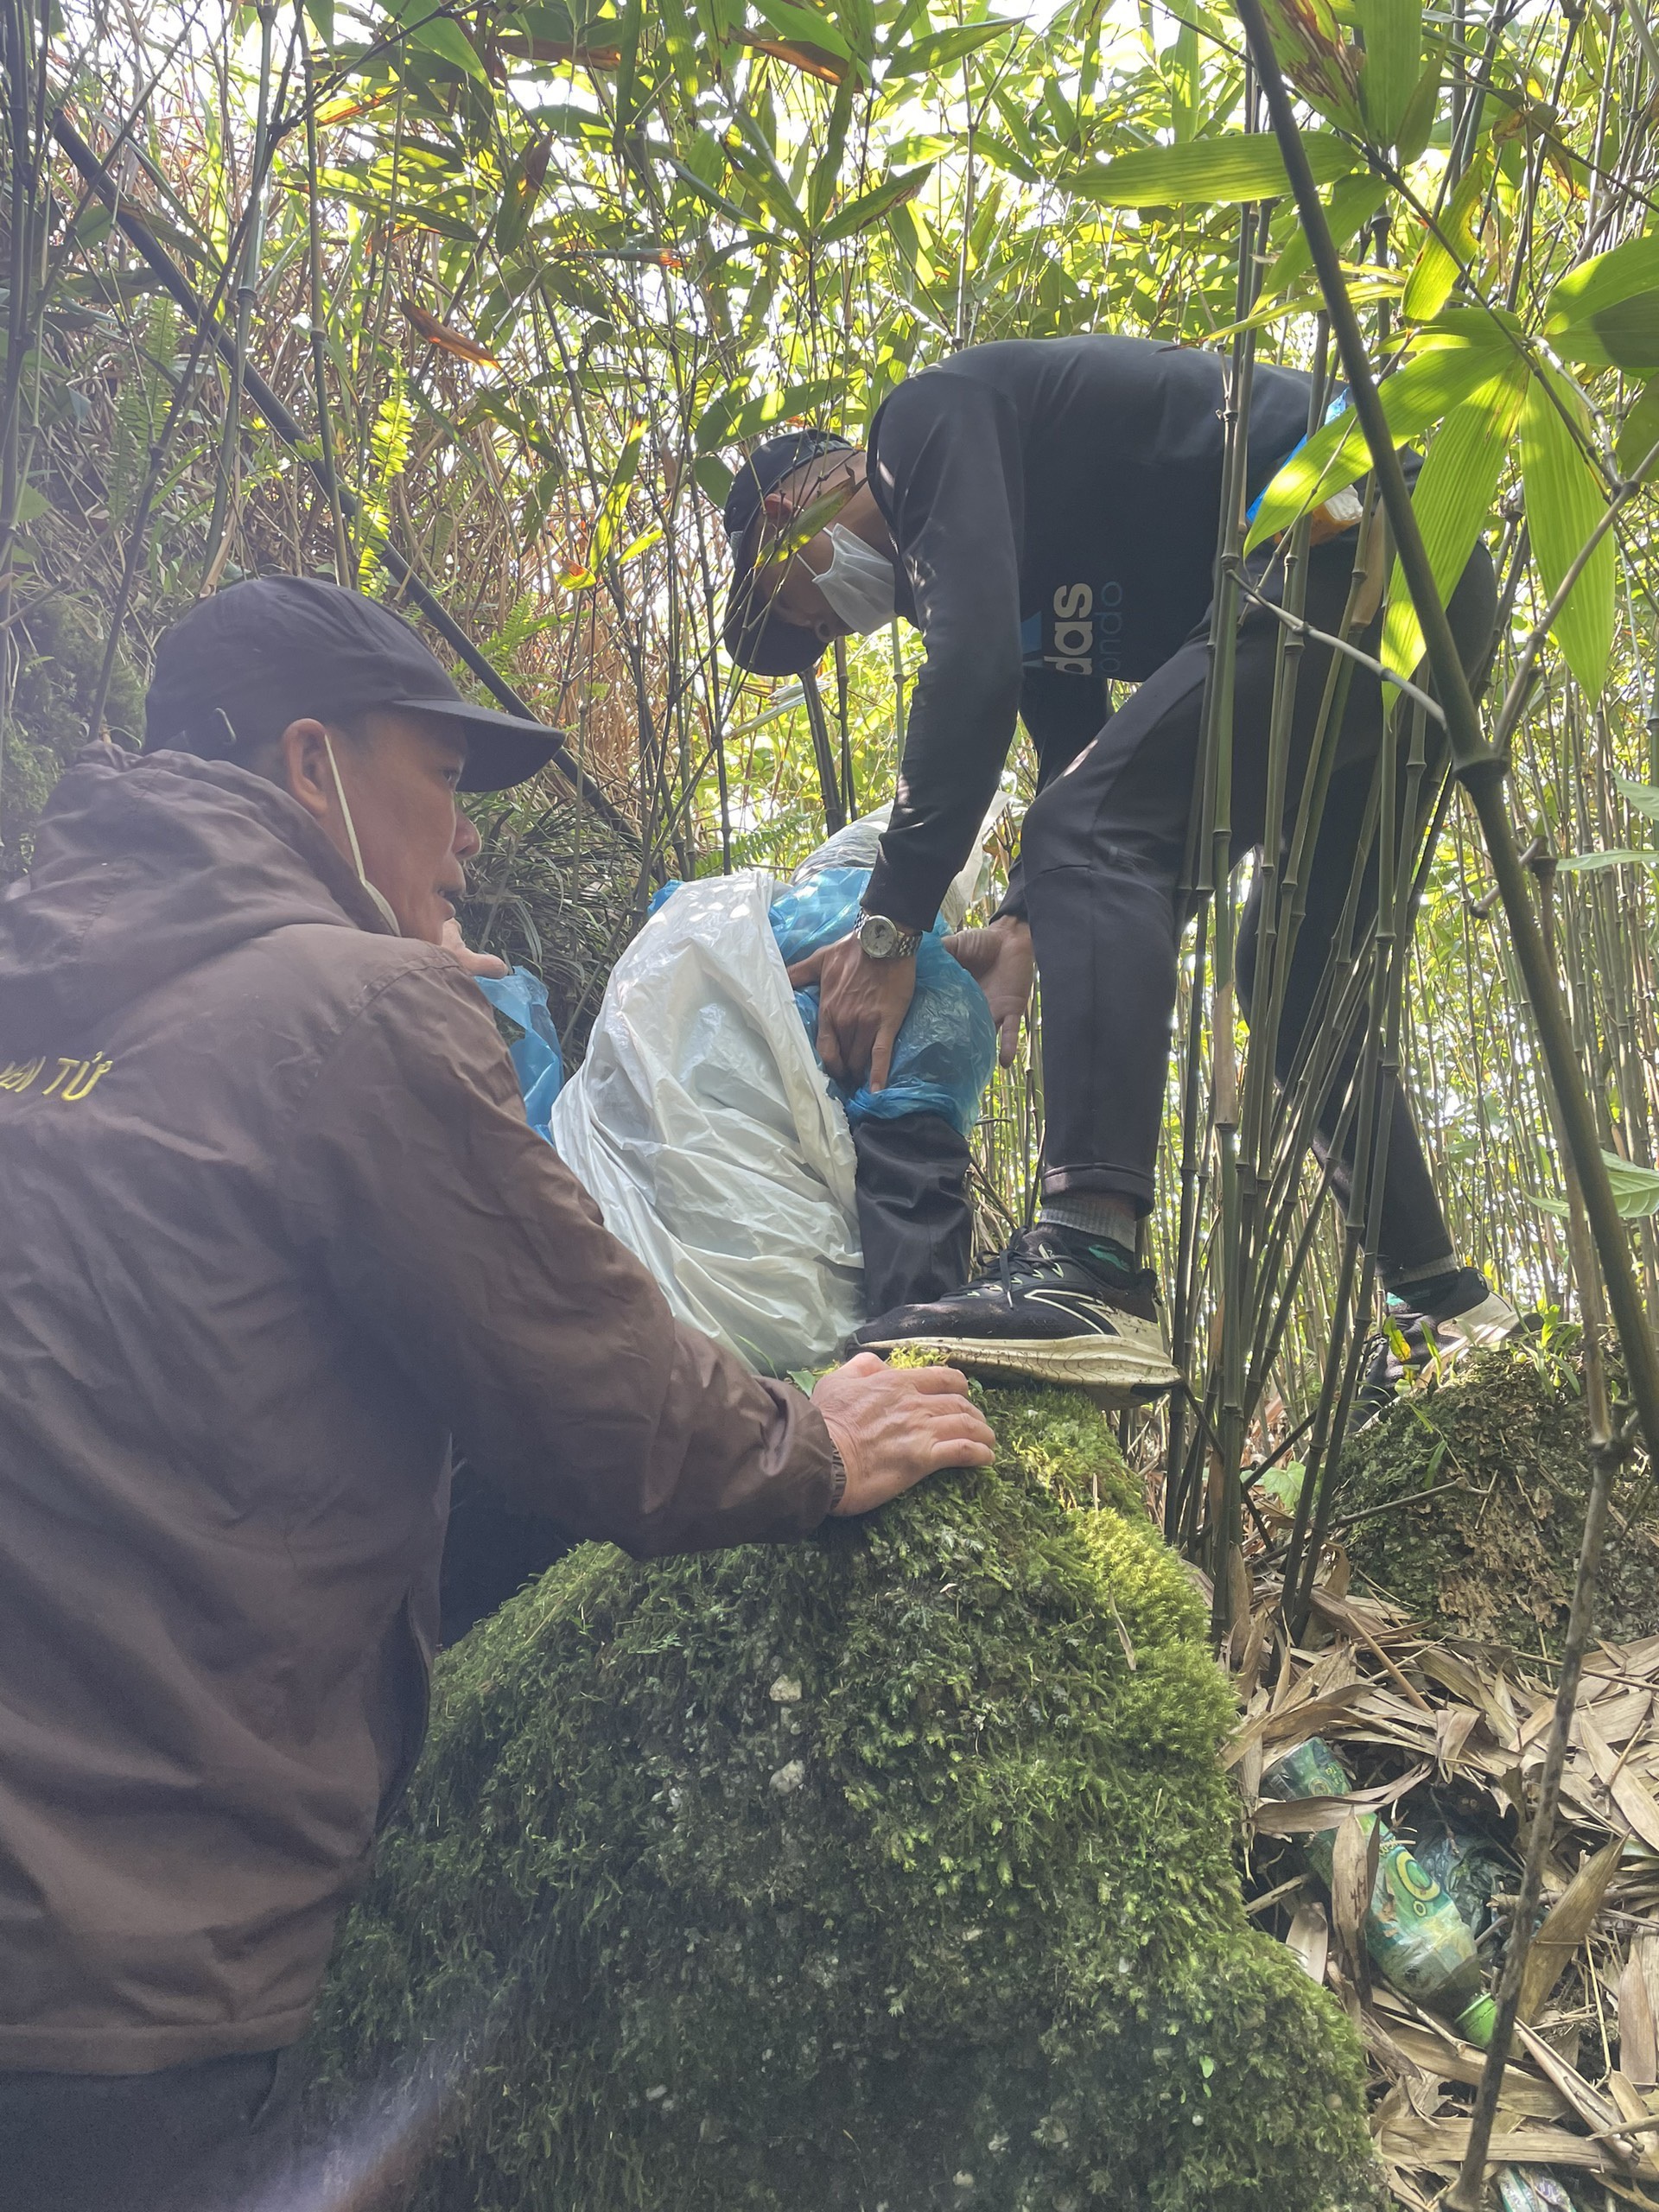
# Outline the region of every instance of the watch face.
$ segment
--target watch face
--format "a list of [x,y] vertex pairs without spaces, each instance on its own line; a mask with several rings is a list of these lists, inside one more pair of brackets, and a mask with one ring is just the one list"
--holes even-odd
[[891,958],[898,943],[899,933],[893,923],[887,916],[865,916],[859,933],[861,944],[868,955],[877,959]]

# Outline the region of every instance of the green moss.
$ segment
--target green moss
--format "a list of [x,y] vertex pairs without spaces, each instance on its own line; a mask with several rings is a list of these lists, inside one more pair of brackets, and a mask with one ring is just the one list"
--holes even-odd
[[[1564,1361],[1522,1349],[1481,1353],[1458,1365],[1437,1388],[1413,1392],[1356,1438],[1344,1458],[1340,1513],[1363,1513],[1344,1536],[1354,1567],[1363,1580],[1439,1633],[1529,1652],[1559,1651],[1569,1610],[1589,1486],[1586,1421],[1577,1375]],[[1610,1529],[1599,1580],[1597,1633],[1614,1642],[1630,1641],[1659,1630],[1659,1522],[1649,1502],[1631,1527]],[[1621,1510],[1646,1487],[1645,1472],[1630,1472],[1616,1489]]]
[[1231,1857],[1233,1805],[1215,1753],[1231,1718],[1230,1692],[1206,1654],[1201,1602],[1149,1523],[1100,1415],[1072,1394],[987,1392],[1002,1450],[995,1470],[939,1478],[866,1523],[834,1523],[812,1541],[642,1567],[585,1547],[457,1647],[439,1669],[431,1745],[370,1891],[344,1933],[316,2038],[334,2087],[391,2074],[432,2037],[473,2040],[456,2133],[425,2175],[418,2203],[451,2212],[876,2212],[949,2206],[1067,2212],[1312,2212],[1368,2189],[1358,2053],[1344,2019],[1278,1946],[1246,1923]]

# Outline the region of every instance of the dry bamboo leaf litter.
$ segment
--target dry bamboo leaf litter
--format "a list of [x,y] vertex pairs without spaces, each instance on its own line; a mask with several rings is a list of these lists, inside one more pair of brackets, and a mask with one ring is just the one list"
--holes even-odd
[[[1408,1841],[1451,1824],[1509,1855],[1479,1945],[1489,1981],[1495,1980],[1519,1865],[1516,1791],[1529,1809],[1541,1768],[1554,1693],[1552,1666],[1471,1643],[1430,1641],[1399,1607],[1351,1593],[1316,1608],[1304,1645],[1253,1654],[1253,1691],[1226,1759],[1242,1794],[1262,1924],[1276,1929],[1306,1971],[1337,1988],[1358,2024],[1372,2073],[1374,2139],[1395,2204],[1432,2207],[1462,2157],[1484,2052],[1384,1985],[1372,1963],[1369,1993],[1355,1974],[1353,1846],[1341,1902],[1311,1873],[1298,1882],[1299,1838],[1321,1828],[1359,1835],[1361,1814],[1378,1813]],[[1544,1915],[1534,1944],[1525,2009],[1537,2023],[1520,2036],[1506,2074],[1494,2151],[1511,2172],[1548,2181],[1580,2212],[1624,2203],[1659,2205],[1659,2148],[1643,2123],[1659,2125],[1659,1637],[1594,1650],[1580,1684]],[[1316,1733],[1337,1753],[1355,1784],[1352,1796],[1278,1801],[1260,1796],[1261,1769]],[[1264,1577],[1255,1604],[1270,1605],[1276,1592]]]

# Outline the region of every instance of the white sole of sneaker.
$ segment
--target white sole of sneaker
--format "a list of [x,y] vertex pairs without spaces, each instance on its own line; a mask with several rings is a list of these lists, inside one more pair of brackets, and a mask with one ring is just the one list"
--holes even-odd
[[1123,1398],[1160,1396],[1179,1384],[1179,1375],[1162,1352],[1122,1339],[1090,1335],[1061,1339],[982,1339],[942,1336],[860,1341],[860,1350],[882,1351],[912,1350],[934,1353],[972,1372],[1103,1390]]

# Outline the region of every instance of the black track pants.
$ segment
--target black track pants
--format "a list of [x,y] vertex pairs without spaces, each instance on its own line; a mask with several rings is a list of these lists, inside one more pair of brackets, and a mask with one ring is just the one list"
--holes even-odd
[[[1043,1191],[1124,1195],[1150,1210],[1164,1103],[1183,912],[1179,891],[1199,751],[1207,652],[1203,627],[1130,696],[1074,763],[1041,792],[1027,815],[1022,840],[1026,899],[1041,981],[1046,1124]],[[1384,728],[1380,683],[1357,668],[1350,689],[1339,753],[1308,874],[1307,902],[1281,1014],[1276,1058],[1281,1077],[1295,1055],[1347,894]],[[1268,742],[1279,623],[1269,612],[1248,606],[1237,641],[1231,818],[1235,862],[1260,844],[1264,830]],[[1406,1100],[1394,1097],[1377,1259],[1389,1281],[1450,1259],[1451,1240]],[[1485,656],[1496,615],[1491,561],[1480,548],[1460,579],[1449,611],[1465,666],[1472,671]],[[1302,655],[1294,720],[1284,837],[1293,830],[1331,654],[1311,639]],[[1320,630],[1337,632],[1347,598],[1357,532],[1313,550],[1309,563],[1306,618]],[[1241,998],[1248,1012],[1258,918],[1251,899],[1239,947]],[[1277,596],[1282,564],[1260,557],[1251,567],[1258,588]],[[1372,845],[1360,920],[1375,910],[1377,857]],[[1375,656],[1381,621],[1355,641]],[[1341,1082],[1320,1124],[1328,1136]]]

